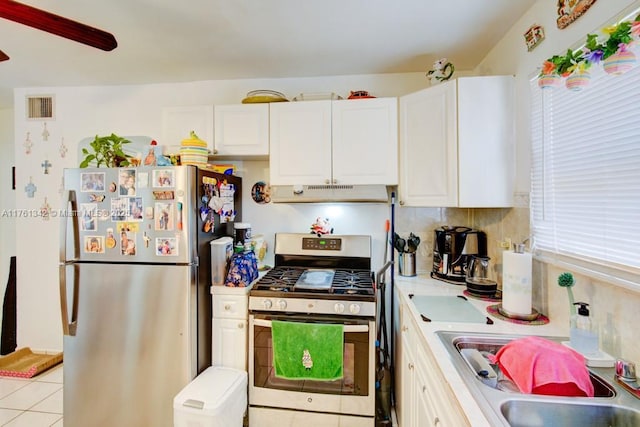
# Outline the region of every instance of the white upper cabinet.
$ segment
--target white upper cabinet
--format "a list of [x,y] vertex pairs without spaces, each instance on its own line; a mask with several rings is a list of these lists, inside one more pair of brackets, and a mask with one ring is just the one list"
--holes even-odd
[[270,110],[270,179],[272,185],[344,185],[373,184],[396,185],[398,180],[397,161],[397,98],[373,98],[360,100],[320,101],[310,101],[286,103],[271,103]]
[[334,101],[332,105],[333,167],[333,179],[335,184],[375,184],[398,185],[398,140],[397,117],[397,98],[375,98],[371,99]]
[[326,100],[316,101],[290,102],[271,103],[270,108],[270,155],[269,160],[271,185],[322,185],[330,183],[331,171],[331,100]]
[[266,157],[269,153],[269,104],[238,104],[234,105],[215,105],[214,110],[214,128],[215,132],[214,145],[214,154],[220,156],[262,156]]
[[207,142],[210,151],[213,147],[213,105],[202,105],[200,106],[192,106],[170,107],[163,108],[162,113],[163,117],[162,125],[163,129],[161,145],[179,146],[182,140],[190,138],[190,132],[193,131],[203,140]]
[[512,76],[460,77],[459,78],[400,98],[400,169],[399,202],[404,206],[447,207],[512,207],[515,177],[514,80]]

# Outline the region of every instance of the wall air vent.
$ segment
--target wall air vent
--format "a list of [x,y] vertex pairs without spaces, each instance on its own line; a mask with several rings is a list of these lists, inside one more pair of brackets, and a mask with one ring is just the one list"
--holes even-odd
[[313,190],[351,190],[355,187],[352,185],[309,185],[306,189]]
[[54,97],[50,95],[44,96],[28,96],[26,104],[26,115],[27,119],[35,120],[50,119],[55,119],[54,110]]
[[295,186],[291,185],[271,185],[271,201],[275,203],[291,203],[356,202],[387,203],[389,198],[386,185],[299,185]]

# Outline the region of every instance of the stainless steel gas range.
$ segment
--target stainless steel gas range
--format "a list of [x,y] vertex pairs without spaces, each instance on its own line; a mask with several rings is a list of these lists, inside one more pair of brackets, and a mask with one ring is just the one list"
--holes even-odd
[[[321,427],[373,427],[375,423],[375,390],[376,294],[374,277],[371,271],[371,237],[362,235],[332,235],[320,237],[312,234],[277,233],[275,239],[275,267],[253,285],[249,295],[249,420],[252,427],[290,426]],[[275,338],[275,326],[284,327],[320,328],[324,325],[340,325],[342,332],[341,373],[338,378],[309,378],[314,369],[322,369],[323,354],[310,355],[306,348],[318,343],[301,343],[312,339],[312,334],[302,336],[291,345],[293,363],[301,363],[307,369],[299,368],[305,375],[300,376],[282,375],[275,366],[278,352],[274,352],[274,343],[279,350],[283,345]]]

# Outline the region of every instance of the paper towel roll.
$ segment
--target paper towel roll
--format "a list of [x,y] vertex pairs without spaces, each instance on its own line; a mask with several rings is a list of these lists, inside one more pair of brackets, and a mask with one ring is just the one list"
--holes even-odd
[[528,315],[532,313],[532,257],[531,253],[521,253],[506,251],[503,254],[503,276],[502,299],[502,308],[508,313],[523,315]]

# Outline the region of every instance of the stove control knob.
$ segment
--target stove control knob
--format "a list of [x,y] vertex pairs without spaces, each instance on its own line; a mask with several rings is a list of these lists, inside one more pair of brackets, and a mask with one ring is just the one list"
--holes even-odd
[[282,310],[286,309],[287,305],[286,301],[284,300],[279,300],[277,304],[279,309]]
[[336,303],[334,307],[335,312],[338,314],[340,314],[344,313],[345,308],[343,303]]
[[356,304],[351,304],[349,308],[351,314],[358,314],[360,311],[360,305]]
[[272,306],[272,301],[268,299],[266,299],[263,301],[263,305],[265,309],[270,309]]

